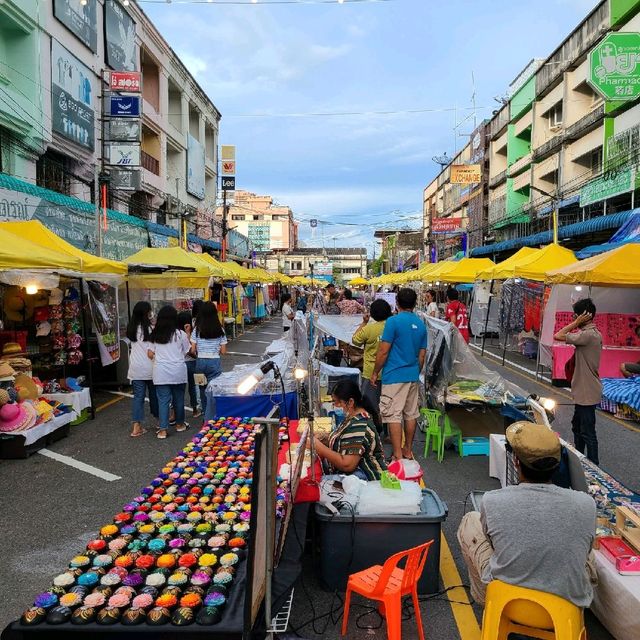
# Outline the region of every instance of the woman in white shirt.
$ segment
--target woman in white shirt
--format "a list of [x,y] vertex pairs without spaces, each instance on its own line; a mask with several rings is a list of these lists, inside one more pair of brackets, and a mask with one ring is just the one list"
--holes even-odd
[[209,406],[206,394],[208,382],[222,374],[221,358],[226,352],[227,339],[223,328],[220,322],[216,306],[211,302],[204,302],[200,307],[195,322],[194,330],[191,336],[192,353],[196,356],[195,373],[205,375],[207,385],[200,386],[200,399],[205,421],[215,419],[215,406]]
[[170,408],[174,407],[177,433],[184,431],[189,427],[185,422],[185,389],[187,381],[187,369],[184,356],[190,351],[190,343],[186,333],[178,328],[178,315],[176,309],[171,306],[165,306],[159,312],[156,324],[150,336],[151,344],[148,351],[148,357],[153,360],[153,382],[155,386],[158,399],[159,417],[159,426],[156,434],[159,439],[165,439],[169,428]]
[[295,316],[292,305],[292,296],[286,292],[282,297],[282,308],[283,328],[283,332],[286,332],[290,330],[292,325],[292,322]]
[[131,437],[138,437],[147,432],[143,427],[145,416],[145,397],[148,392],[151,415],[158,418],[158,403],[155,388],[152,379],[153,362],[149,358],[147,353],[150,347],[149,337],[150,338],[152,318],[152,308],[148,301],[138,301],[134,307],[127,329],[126,334],[130,344],[128,378],[131,382],[133,392],[132,417],[133,424],[131,433]]
[[436,293],[434,289],[429,289],[426,293],[427,308],[426,312],[429,317],[439,318],[440,314],[436,301]]

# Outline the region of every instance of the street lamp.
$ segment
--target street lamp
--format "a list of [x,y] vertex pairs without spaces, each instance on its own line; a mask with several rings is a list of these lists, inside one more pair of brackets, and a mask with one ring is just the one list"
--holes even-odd
[[553,244],[558,244],[558,207],[559,199],[557,195],[554,195],[544,190],[534,186],[530,184],[530,188],[534,190],[551,199],[553,204],[552,220],[553,240]]

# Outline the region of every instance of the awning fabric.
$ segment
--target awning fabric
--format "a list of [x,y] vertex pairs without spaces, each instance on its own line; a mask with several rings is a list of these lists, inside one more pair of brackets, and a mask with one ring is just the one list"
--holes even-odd
[[[447,282],[456,283],[473,283],[477,278],[478,273],[494,266],[494,262],[487,258],[463,258],[461,261],[452,263],[454,268],[447,269],[442,276]],[[433,274],[428,277],[432,278]]]
[[478,273],[478,280],[506,279],[512,277],[515,267],[518,263],[536,253],[538,249],[527,247],[523,247],[508,258],[496,264],[492,267]]
[[640,262],[640,243],[629,243],[611,251],[580,261],[560,269],[547,273],[547,281],[551,283],[593,285],[597,286],[636,287],[640,286],[640,270],[638,266]]
[[[569,225],[559,227],[558,232],[559,239],[566,239],[612,229],[617,229],[635,214],[637,210],[630,210],[587,220]],[[523,246],[537,246],[547,244],[553,241],[553,232],[549,230],[520,238],[516,238],[489,245],[474,248],[471,252],[472,257],[479,257],[516,249]]]
[[514,270],[514,277],[541,282],[545,282],[547,272],[556,269],[558,269],[577,262],[574,252],[559,245],[555,244],[550,244],[524,260],[517,265]]
[[7,222],[0,223],[0,228],[10,232],[39,246],[39,250],[48,249],[76,258],[80,261],[80,267],[75,270],[85,273],[127,275],[128,268],[126,264],[116,261],[92,255],[79,249],[62,239],[38,220]]
[[37,269],[56,271],[63,270],[82,271],[82,261],[75,256],[44,247],[12,233],[5,229],[4,225],[0,225],[0,270]]

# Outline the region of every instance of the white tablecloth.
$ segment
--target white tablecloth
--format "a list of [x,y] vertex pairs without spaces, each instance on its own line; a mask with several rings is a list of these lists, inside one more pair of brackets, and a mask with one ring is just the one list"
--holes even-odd
[[23,437],[25,440],[24,446],[28,446],[32,444],[42,437],[51,433],[75,420],[78,415],[74,412],[58,416],[47,422],[36,426],[23,432],[15,432],[17,433],[6,432],[2,435],[16,437]]
[[44,394],[43,397],[47,399],[63,403],[63,404],[72,406],[73,410],[79,415],[83,409],[91,407],[91,397],[89,388],[85,388],[79,392]]
[[489,472],[490,477],[498,479],[503,487],[506,485],[506,439],[504,435],[498,434],[490,434],[490,449]]
[[599,550],[595,552],[599,584],[594,593],[594,598],[591,609],[598,619],[617,640],[638,640],[640,636],[640,576],[623,576],[618,573],[615,567]]

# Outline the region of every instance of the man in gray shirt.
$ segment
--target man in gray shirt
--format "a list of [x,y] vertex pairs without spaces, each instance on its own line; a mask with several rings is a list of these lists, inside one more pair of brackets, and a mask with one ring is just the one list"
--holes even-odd
[[521,484],[489,492],[484,495],[480,512],[472,512],[465,515],[458,530],[458,538],[468,570],[473,598],[483,605],[487,584],[495,579],[513,585],[555,594],[581,607],[588,607],[592,601],[595,578],[590,557],[596,526],[596,509],[594,500],[587,494],[554,486],[550,481],[560,462],[561,448],[557,435],[545,426],[527,422],[517,422],[507,429],[506,438],[515,455]]

